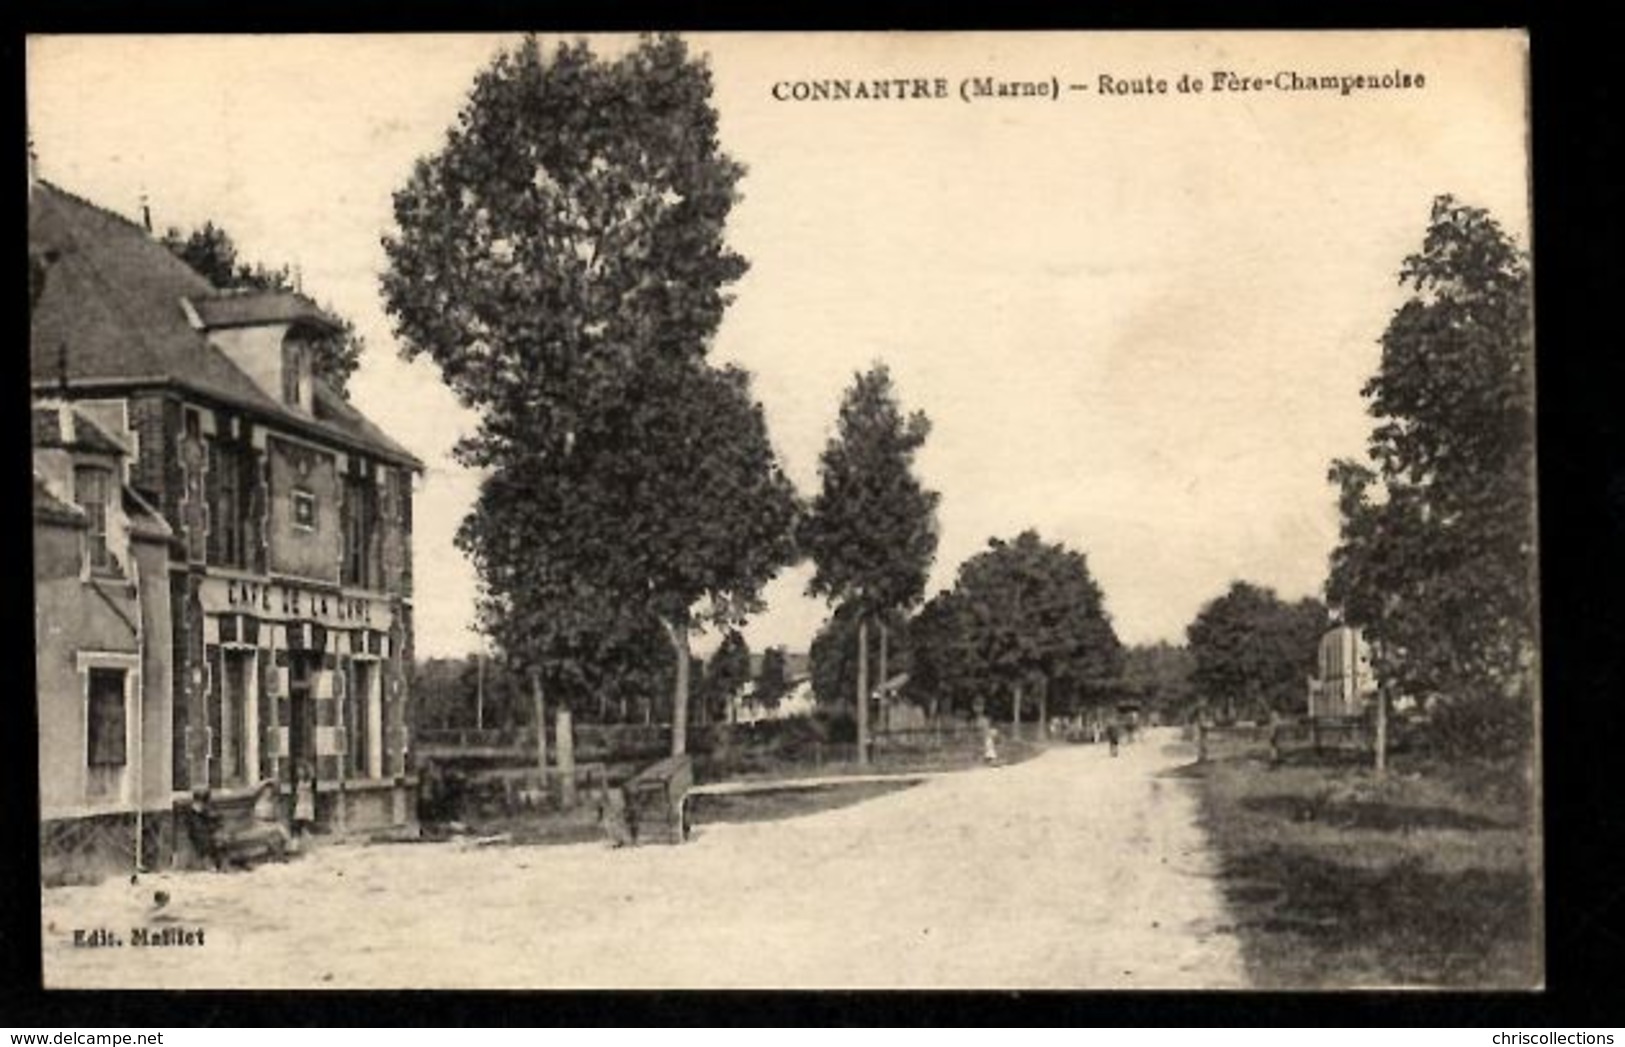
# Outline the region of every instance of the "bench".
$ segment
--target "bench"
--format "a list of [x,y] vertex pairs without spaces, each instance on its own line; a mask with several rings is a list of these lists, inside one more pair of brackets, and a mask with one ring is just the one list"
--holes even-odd
[[648,842],[681,843],[689,836],[689,827],[686,809],[686,795],[693,785],[693,764],[687,754],[665,758],[645,768],[622,785],[626,818],[632,841],[636,843]]

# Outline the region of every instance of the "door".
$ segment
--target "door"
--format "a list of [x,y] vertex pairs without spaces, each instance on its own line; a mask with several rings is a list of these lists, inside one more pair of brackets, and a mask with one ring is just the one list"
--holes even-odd
[[301,652],[291,652],[289,667],[289,748],[291,758],[288,762],[287,780],[296,782],[300,766],[306,765],[314,771],[316,764],[316,719],[312,683],[317,656]]

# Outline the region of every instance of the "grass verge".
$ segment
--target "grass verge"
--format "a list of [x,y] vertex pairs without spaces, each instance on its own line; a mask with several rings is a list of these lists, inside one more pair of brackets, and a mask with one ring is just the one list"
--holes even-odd
[[1216,739],[1207,762],[1174,773],[1200,779],[1204,820],[1221,859],[1221,881],[1251,979],[1258,988],[1303,989],[1400,986],[1523,990],[1541,985],[1540,895],[1532,858],[1538,846],[1522,765],[1460,767],[1399,755],[1386,777],[1378,779],[1354,756],[1290,752],[1279,767],[1269,765],[1266,748],[1247,739]]
[[862,782],[823,785],[810,788],[778,789],[721,795],[694,795],[688,800],[696,825],[774,821],[845,807],[917,785],[916,781]]

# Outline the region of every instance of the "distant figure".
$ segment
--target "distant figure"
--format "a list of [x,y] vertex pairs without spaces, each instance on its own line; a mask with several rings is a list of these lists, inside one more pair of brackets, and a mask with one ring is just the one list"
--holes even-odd
[[315,805],[316,779],[314,769],[308,761],[301,761],[297,768],[294,792],[293,825],[294,842],[297,850],[302,850],[315,821]]
[[187,834],[197,854],[205,863],[218,871],[224,865],[224,851],[221,841],[221,817],[213,808],[210,791],[207,786],[196,786],[192,791],[192,797],[186,813]]
[[1106,728],[1106,734],[1109,745],[1110,755],[1114,758],[1118,756],[1119,740],[1119,728],[1115,721],[1108,724]]
[[999,760],[996,745],[998,730],[990,725],[984,729],[984,744],[983,759],[988,764],[995,764]]
[[627,846],[635,842],[635,827],[633,823],[633,813],[626,803],[624,792],[618,788],[607,789],[599,811],[600,822],[610,846],[616,848]]
[[251,846],[259,844],[276,857],[281,857],[290,850],[291,836],[281,817],[278,808],[275,782],[268,779],[262,782],[256,792],[253,808],[254,823],[240,835],[243,842]]

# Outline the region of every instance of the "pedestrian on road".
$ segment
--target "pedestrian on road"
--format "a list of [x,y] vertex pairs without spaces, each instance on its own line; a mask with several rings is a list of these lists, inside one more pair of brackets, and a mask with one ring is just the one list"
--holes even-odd
[[998,757],[996,742],[998,735],[998,730],[990,725],[985,728],[984,735],[984,750],[983,754],[984,762],[990,765],[997,763]]
[[1115,721],[1108,724],[1106,728],[1106,733],[1110,751],[1110,755],[1114,758],[1118,756],[1119,740],[1119,729]]

